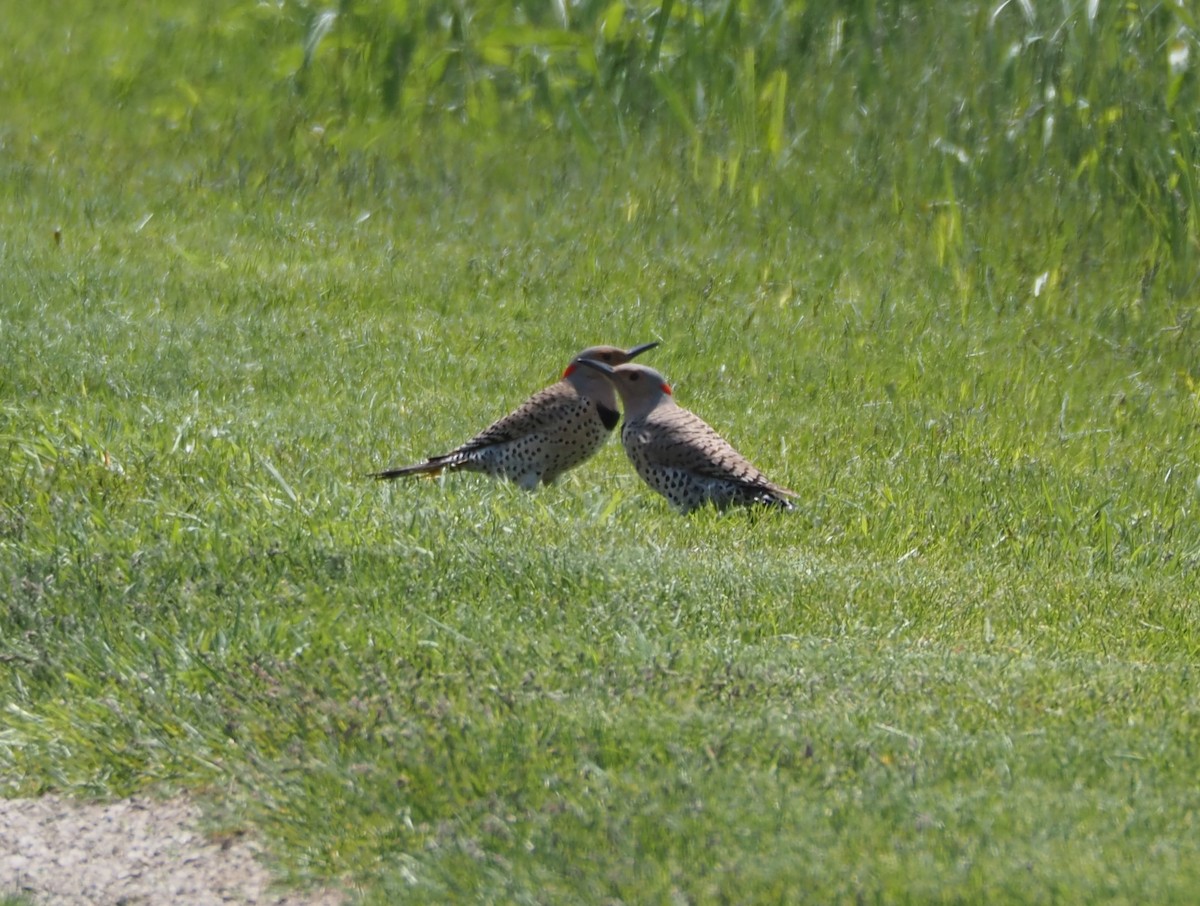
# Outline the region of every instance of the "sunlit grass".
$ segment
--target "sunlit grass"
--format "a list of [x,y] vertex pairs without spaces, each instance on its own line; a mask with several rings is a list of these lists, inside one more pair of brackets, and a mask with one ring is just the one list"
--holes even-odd
[[[317,13],[292,4],[89,14],[86,30],[33,6],[0,24],[15,60],[2,74],[0,217],[0,764],[6,793],[117,796],[151,787],[191,789],[264,833],[279,869],[299,879],[351,878],[367,902],[775,900],[1187,901],[1196,886],[1196,747],[1197,390],[1191,310],[1195,153],[1176,158],[1195,81],[1146,64],[1187,11],[1082,6],[1064,22],[1023,21],[1020,5],[934,16],[814,3],[721,22],[682,4],[577,7],[573,39],[514,28],[507,5],[480,8],[465,34],[437,15],[410,24],[421,51],[388,105],[378,68],[390,6],[357,6],[305,50]],[[455,445],[553,378],[582,345],[648,342],[678,397],[800,497],[797,514],[702,512],[683,520],[636,478],[617,445],[534,496],[471,474],[379,487],[366,473]],[[439,82],[430,59],[458,40],[456,62]]]

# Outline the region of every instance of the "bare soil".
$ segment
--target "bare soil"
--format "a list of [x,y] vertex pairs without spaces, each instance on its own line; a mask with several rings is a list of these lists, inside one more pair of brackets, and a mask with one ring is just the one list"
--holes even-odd
[[246,835],[213,839],[201,829],[199,807],[185,798],[162,800],[136,797],[111,803],[87,804],[52,796],[33,799],[0,799],[0,896],[16,896],[47,906],[204,906],[227,903],[248,906],[340,906],[346,898],[338,891],[286,891],[272,885],[272,878],[259,859],[260,849]]

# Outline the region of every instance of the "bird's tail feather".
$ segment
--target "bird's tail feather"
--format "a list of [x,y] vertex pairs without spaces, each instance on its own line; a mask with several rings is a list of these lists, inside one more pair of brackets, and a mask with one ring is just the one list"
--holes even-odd
[[391,480],[402,477],[417,475],[433,478],[440,474],[449,465],[440,458],[432,458],[424,462],[411,465],[393,468],[373,473],[369,476],[377,480]]

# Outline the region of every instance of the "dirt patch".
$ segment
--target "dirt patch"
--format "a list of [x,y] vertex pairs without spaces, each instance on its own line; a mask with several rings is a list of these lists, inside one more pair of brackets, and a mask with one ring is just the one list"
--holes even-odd
[[36,903],[69,906],[199,906],[226,903],[248,906],[340,906],[345,899],[340,893],[329,891],[295,893],[272,889],[272,878],[258,859],[258,848],[246,836],[213,840],[200,829],[200,810],[187,799],[158,800],[137,797],[106,804],[80,803],[52,796],[33,799],[0,799],[0,895],[21,895]]

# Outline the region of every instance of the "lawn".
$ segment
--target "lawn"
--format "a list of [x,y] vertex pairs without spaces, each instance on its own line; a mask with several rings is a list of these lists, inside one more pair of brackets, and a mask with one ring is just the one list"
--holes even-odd
[[[1200,886],[1200,616],[1198,255],[1197,24],[1185,5],[808,3],[506,4],[344,3],[339,9],[229,1],[210,4],[25,4],[0,25],[0,526],[0,793],[94,798],[190,790],[222,824],[260,834],[287,882],[351,885],[362,902],[1191,902]],[[450,449],[551,381],[583,346],[662,341],[641,359],[671,379],[677,397],[799,498],[797,513],[702,511],[684,519],[640,482],[617,445],[535,494],[475,474],[379,485],[367,473]]]

